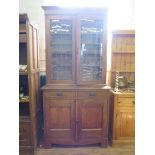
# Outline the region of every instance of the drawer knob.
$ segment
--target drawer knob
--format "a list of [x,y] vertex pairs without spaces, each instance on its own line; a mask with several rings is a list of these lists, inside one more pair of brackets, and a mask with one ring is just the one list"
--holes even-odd
[[91,92],[90,91],[89,96],[96,96],[96,92]]
[[55,95],[59,96],[63,96],[63,93],[61,92],[59,92]]
[[135,104],[135,101],[133,101],[133,104]]

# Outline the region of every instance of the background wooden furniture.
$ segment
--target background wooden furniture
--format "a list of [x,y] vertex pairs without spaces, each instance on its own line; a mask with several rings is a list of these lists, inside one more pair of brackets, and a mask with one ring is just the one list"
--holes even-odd
[[110,109],[110,113],[113,115],[109,115],[110,119],[110,124],[109,128],[110,132],[109,137],[111,142],[119,141],[128,142],[134,141],[135,135],[135,96],[134,92],[117,92],[111,91],[111,96]]
[[19,70],[19,145],[20,151],[25,150],[32,153],[37,145],[37,136],[39,136],[40,122],[39,117],[40,113],[39,86],[39,77],[38,50],[38,32],[37,28],[32,25],[29,21],[27,14],[20,14],[19,17]]
[[133,91],[129,90],[131,89],[129,83],[132,83],[133,87],[135,87],[135,31],[133,30],[116,30],[112,32],[112,34],[111,65],[111,73],[109,86],[110,84],[113,89],[115,85],[116,72],[119,72],[119,76],[124,76],[126,79],[127,84],[126,85],[123,89],[119,89],[119,92],[117,92],[111,91],[110,104],[110,108],[109,117],[110,121],[109,126],[109,138],[111,142],[111,143],[117,141],[134,141],[134,136],[135,128],[134,130],[135,116],[135,104],[134,106],[135,101],[135,97],[134,90]]
[[121,75],[124,76],[127,80],[128,81],[132,82],[134,85],[135,81],[135,31],[133,30],[116,30],[112,32],[112,41],[111,63],[111,74],[110,81],[109,85],[114,88],[115,82],[116,71],[118,71],[120,76]]
[[108,130],[109,88],[105,86],[106,76],[106,38],[107,40],[106,31],[106,10],[102,8],[94,9],[96,8],[70,8],[48,7],[43,7],[45,12],[46,34],[46,67],[47,83],[43,88],[44,128],[44,141],[45,147],[50,147],[51,144],[60,144],[75,145],[99,143],[104,146],[107,146],[108,142]]

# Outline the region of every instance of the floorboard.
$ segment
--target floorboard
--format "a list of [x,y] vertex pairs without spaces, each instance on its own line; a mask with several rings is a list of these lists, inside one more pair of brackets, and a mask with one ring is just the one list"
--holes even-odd
[[35,151],[35,155],[134,155],[135,153],[135,148],[134,144],[116,144],[112,146],[108,146],[107,148],[103,148],[99,146],[77,147],[57,147],[55,146],[49,149],[39,148]]

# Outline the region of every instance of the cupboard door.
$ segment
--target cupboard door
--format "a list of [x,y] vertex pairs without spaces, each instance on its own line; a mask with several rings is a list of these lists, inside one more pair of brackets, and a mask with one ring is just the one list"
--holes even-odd
[[118,98],[118,107],[116,115],[116,139],[125,139],[127,140],[134,139],[135,135],[135,114],[134,101],[133,103],[134,99],[135,98]]
[[105,62],[103,58],[103,52],[105,49],[105,34],[104,27],[105,22],[100,18],[94,17],[90,16],[92,17],[80,17],[79,22],[80,20],[79,46],[79,70],[79,78],[80,82],[85,83],[86,81],[86,83],[90,82],[101,83],[102,79],[104,79],[103,76],[103,70],[106,69],[102,67]]
[[132,112],[128,111],[124,112],[123,111],[116,114],[116,139],[125,139],[129,140],[130,139],[134,139],[135,135],[134,132],[135,134],[135,117],[134,112]]
[[104,104],[100,101],[88,99],[84,100],[78,100],[77,120],[77,125],[78,129],[77,131],[78,133],[77,140],[80,144],[84,144],[99,143],[106,145],[105,140],[105,135],[107,131],[106,130],[105,125],[107,122],[106,112],[104,106]]
[[74,100],[69,100],[63,99],[65,100],[59,99],[51,99],[45,98],[45,102],[44,106],[45,110],[46,111],[44,116],[45,120],[45,145],[49,146],[51,144],[70,144],[74,143],[75,129],[75,105]]
[[47,36],[47,44],[48,48],[47,53],[47,59],[49,66],[47,66],[48,73],[49,75],[47,76],[49,82],[58,83],[66,82],[70,83],[73,82],[74,76],[73,71],[74,67],[74,63],[75,43],[74,38],[75,40],[74,31],[74,21],[72,17],[64,16],[65,17],[52,16],[54,17],[50,17],[49,22],[47,25],[48,29]]

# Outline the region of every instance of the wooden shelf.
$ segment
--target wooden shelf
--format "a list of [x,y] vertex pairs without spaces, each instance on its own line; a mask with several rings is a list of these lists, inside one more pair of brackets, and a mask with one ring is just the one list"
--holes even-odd
[[19,116],[19,121],[24,122],[31,122],[30,117],[31,116]]
[[52,50],[55,51],[51,54],[54,55],[63,55],[61,54],[66,55],[71,55],[73,53],[69,50]]
[[19,71],[19,75],[28,75],[28,74],[27,70],[26,72],[23,72]]
[[119,51],[113,51],[112,54],[135,54],[135,52],[133,51],[123,51],[125,52]]
[[72,35],[72,33],[59,33],[61,32],[57,33],[52,32],[49,34],[54,35]]
[[136,71],[130,70],[112,70],[112,72],[121,72],[124,73],[122,72],[130,73],[134,73]]
[[20,99],[19,102],[22,103],[27,103],[25,102],[29,103],[29,98],[28,100],[24,100]]
[[27,38],[26,33],[21,33],[23,34],[19,34],[19,43],[26,43],[27,42]]

